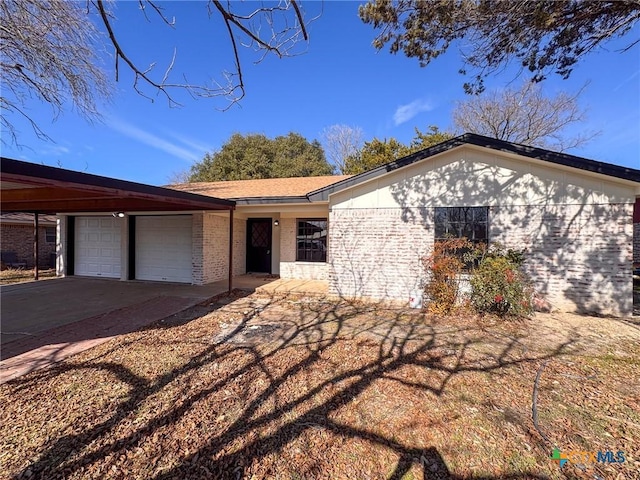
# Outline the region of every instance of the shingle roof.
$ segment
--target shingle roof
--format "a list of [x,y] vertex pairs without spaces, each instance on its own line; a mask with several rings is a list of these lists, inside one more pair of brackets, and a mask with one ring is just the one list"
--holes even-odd
[[[0,223],[4,223],[27,224],[32,225],[34,221],[34,217],[32,213],[14,212],[16,213],[2,213],[0,216]],[[56,215],[39,215],[38,221],[40,225],[56,225]]]
[[214,196],[218,198],[235,200],[257,198],[280,198],[303,197],[310,192],[323,188],[337,182],[350,178],[349,174],[330,176],[300,177],[227,181],[187,183],[167,186],[169,188],[204,195]]

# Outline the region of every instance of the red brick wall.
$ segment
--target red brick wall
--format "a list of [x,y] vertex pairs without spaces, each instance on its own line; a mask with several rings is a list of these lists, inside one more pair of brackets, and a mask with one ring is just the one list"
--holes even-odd
[[[11,224],[2,224],[0,227],[0,247],[3,252],[15,252],[18,262],[26,263],[28,268],[33,268],[33,227],[29,225]],[[40,226],[38,230],[39,252],[39,268],[48,268],[53,266],[50,263],[50,255],[56,252],[56,242],[47,243],[45,232],[47,227]]]

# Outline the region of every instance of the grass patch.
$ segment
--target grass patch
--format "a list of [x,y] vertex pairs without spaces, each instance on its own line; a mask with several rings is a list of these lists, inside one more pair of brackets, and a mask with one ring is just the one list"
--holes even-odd
[[[48,370],[39,371],[0,386],[0,460],[7,478],[275,478],[292,479],[369,478],[519,479],[606,478],[631,479],[640,468],[636,453],[640,438],[640,398],[635,387],[640,381],[640,365],[629,358],[639,358],[640,344],[636,327],[619,325],[620,338],[596,343],[584,333],[577,339],[571,320],[552,325],[553,337],[542,335],[550,316],[512,323],[495,322],[471,316],[431,317],[423,313],[359,303],[253,295],[231,303],[191,321],[168,327],[160,324],[118,338],[69,359]],[[561,470],[549,457],[554,444],[563,450],[624,450],[628,462],[617,465],[592,465],[583,471],[570,464]],[[552,442],[546,444],[531,421],[533,383],[539,368],[545,362],[538,393],[539,428]],[[259,338],[260,325],[278,323],[283,329]],[[610,320],[593,319],[595,329]]]

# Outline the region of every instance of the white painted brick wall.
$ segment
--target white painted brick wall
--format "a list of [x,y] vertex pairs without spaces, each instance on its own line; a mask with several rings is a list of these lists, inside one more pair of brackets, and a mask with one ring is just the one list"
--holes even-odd
[[491,207],[490,218],[490,239],[512,248],[525,248],[527,252],[526,269],[534,283],[536,290],[544,295],[559,310],[619,316],[630,315],[632,310],[632,278],[631,274],[632,246],[632,204],[612,204],[608,205],[567,205]]
[[317,262],[296,262],[297,236],[297,219],[293,218],[282,218],[280,221],[280,278],[297,279],[326,280],[328,277],[328,264]]
[[246,273],[246,227],[247,223],[246,220],[234,218],[233,255],[233,275],[241,275]]
[[408,301],[411,292],[419,287],[420,281],[424,276],[421,261],[433,239],[433,210],[424,208],[385,208],[381,209],[347,209],[332,211],[330,217],[329,241],[331,246],[329,250],[329,294],[347,297],[367,297],[381,299]]
[[[560,310],[616,315],[629,315],[632,308],[631,260],[632,256],[632,204],[613,204],[609,205],[566,205],[546,206],[492,207],[490,215],[490,238],[512,248],[526,248],[529,253],[527,268],[538,289]],[[344,209],[331,211],[329,274],[329,294],[351,297],[367,297],[405,301],[424,275],[420,259],[426,254],[433,241],[433,208],[388,208],[384,209]]]

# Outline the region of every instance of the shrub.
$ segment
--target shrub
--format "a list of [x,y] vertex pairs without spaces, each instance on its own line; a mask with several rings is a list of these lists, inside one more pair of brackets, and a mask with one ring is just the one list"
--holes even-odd
[[424,289],[425,295],[428,300],[427,309],[429,313],[444,314],[451,312],[457,302],[459,290],[459,278],[465,267],[465,262],[462,258],[467,256],[472,246],[467,239],[448,239],[434,242],[432,252],[423,259],[423,264],[428,272],[428,279]]
[[529,316],[533,311],[533,290],[520,268],[524,260],[524,252],[512,250],[503,251],[500,247],[487,252],[475,270],[470,281],[472,289],[471,296],[471,303],[479,313],[494,313],[500,316],[510,315],[515,316]]

